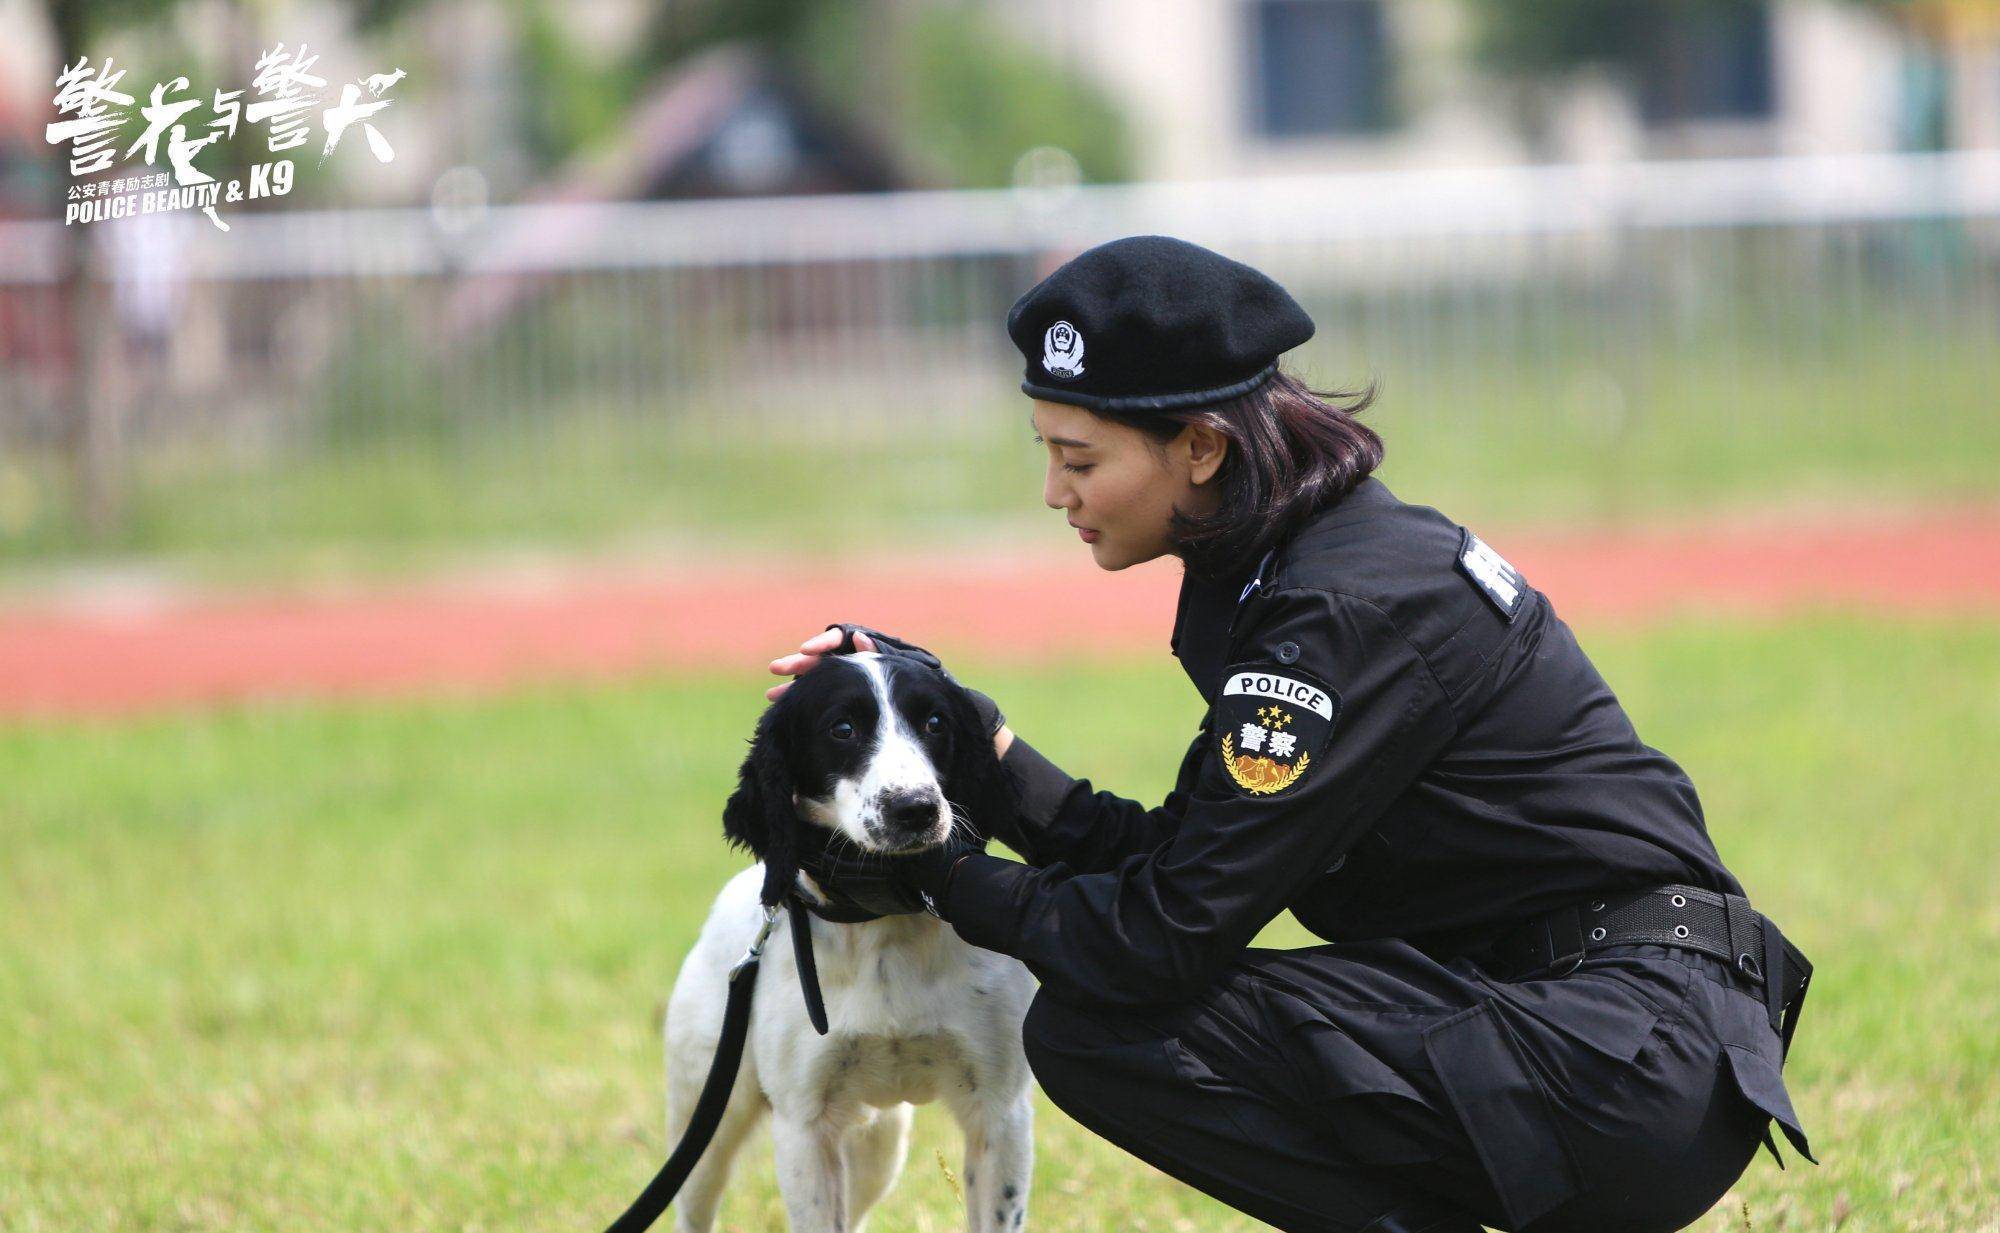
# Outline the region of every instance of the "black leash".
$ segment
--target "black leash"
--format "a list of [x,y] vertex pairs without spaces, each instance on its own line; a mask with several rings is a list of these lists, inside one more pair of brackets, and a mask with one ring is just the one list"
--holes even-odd
[[854,923],[878,918],[876,913],[805,902],[793,893],[778,904],[765,905],[763,925],[745,953],[729,971],[727,1000],[715,1058],[679,1144],[653,1179],[620,1217],[611,1224],[606,1233],[645,1233],[671,1203],[714,1136],[733,1088],[747,1039],[751,1006],[763,949],[782,907],[788,915],[795,958],[808,1016],[817,1034],[826,1035],[829,1028],[817,971],[807,912],[838,923]]

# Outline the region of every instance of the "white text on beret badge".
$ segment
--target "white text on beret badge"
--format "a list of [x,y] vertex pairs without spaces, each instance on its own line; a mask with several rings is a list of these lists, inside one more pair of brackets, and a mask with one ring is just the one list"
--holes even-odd
[[1084,370],[1083,365],[1084,342],[1079,332],[1068,321],[1057,321],[1045,332],[1043,366],[1050,374],[1058,379],[1071,380],[1081,376]]

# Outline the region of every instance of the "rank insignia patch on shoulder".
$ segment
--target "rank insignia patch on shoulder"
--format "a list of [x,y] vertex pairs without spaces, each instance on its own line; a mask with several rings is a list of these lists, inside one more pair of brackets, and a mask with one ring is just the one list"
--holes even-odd
[[1510,623],[1518,613],[1526,593],[1525,581],[1516,569],[1469,529],[1462,528],[1461,548],[1457,560],[1458,567],[1500,612]]
[[1311,772],[1325,748],[1340,713],[1341,699],[1332,688],[1293,667],[1251,662],[1230,667],[1216,701],[1215,730],[1219,760],[1231,783],[1244,794],[1271,797],[1297,785]]

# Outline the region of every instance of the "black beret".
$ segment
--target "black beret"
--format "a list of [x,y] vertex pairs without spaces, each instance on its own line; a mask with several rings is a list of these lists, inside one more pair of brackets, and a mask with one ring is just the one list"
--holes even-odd
[[1018,299],[1008,313],[1007,332],[1026,360],[1024,394],[1102,411],[1163,411],[1198,406],[1234,397],[1259,387],[1276,371],[1278,356],[1313,337],[1312,319],[1280,285],[1256,269],[1189,242],[1162,235],[1136,235],[1092,247],[1067,262]]

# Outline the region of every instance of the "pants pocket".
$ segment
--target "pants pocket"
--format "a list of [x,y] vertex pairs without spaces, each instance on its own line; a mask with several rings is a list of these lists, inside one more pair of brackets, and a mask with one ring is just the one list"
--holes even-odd
[[1453,1115],[1443,1102],[1426,1096],[1405,1073],[1414,1063],[1417,1022],[1415,1016],[1397,1015],[1393,1022],[1408,1024],[1410,1047],[1389,1056],[1381,1053],[1380,1025],[1373,1040],[1357,1038],[1355,1017],[1371,1017],[1367,1009],[1342,1008],[1330,1013],[1281,990],[1265,989],[1258,1000],[1268,1040],[1285,1068],[1278,1074],[1292,1102],[1308,1110],[1316,1126],[1357,1160],[1380,1165],[1412,1165],[1463,1152]]
[[1580,1173],[1571,1146],[1555,1118],[1549,1096],[1507,1024],[1484,1002],[1430,1027],[1424,1034],[1424,1049],[1513,1227],[1524,1225],[1580,1192]]
[[1197,1106],[1211,1114],[1219,1110],[1236,1129],[1240,1142],[1250,1145],[1264,1145],[1267,1150],[1275,1150],[1298,1135],[1301,1129],[1251,1089],[1245,1088],[1218,1072],[1177,1038],[1168,1037],[1162,1044],[1186,1090],[1195,1096]]
[[[1790,1144],[1805,1158],[1817,1164],[1784,1085],[1779,1067],[1762,1054],[1746,1047],[1724,1043],[1722,1050],[1729,1072],[1738,1090],[1747,1101],[1778,1123]],[[1783,1167],[1766,1124],[1764,1142],[1774,1159]]]

